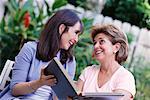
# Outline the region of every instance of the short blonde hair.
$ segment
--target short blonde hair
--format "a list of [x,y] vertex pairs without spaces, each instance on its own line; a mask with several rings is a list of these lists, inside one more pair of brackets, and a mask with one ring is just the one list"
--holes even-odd
[[126,61],[126,60],[128,56],[128,45],[127,36],[121,31],[116,27],[114,25],[110,24],[102,24],[104,25],[99,25],[93,26],[92,30],[91,31],[91,35],[92,41],[93,41],[96,35],[99,34],[104,34],[110,37],[111,38],[109,38],[113,45],[117,43],[120,43],[121,45],[120,50],[119,48],[118,52],[116,52],[115,60],[120,64]]

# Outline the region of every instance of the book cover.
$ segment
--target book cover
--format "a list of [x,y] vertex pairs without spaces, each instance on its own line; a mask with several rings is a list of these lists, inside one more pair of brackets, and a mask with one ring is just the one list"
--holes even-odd
[[57,57],[54,57],[50,62],[46,68],[44,70],[44,74],[47,75],[53,74],[55,76],[57,80],[57,84],[53,86],[51,86],[51,87],[56,94],[59,99],[65,99],[69,96],[70,97],[76,97],[77,95],[77,90],[75,85],[73,81],[70,77],[67,72],[64,68],[60,61],[59,61]]

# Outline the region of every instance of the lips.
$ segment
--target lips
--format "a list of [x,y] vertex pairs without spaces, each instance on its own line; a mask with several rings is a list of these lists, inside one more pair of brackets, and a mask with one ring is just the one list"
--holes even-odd
[[69,41],[69,43],[71,46],[75,44],[77,42],[73,39]]
[[69,41],[69,44],[71,45],[75,44],[71,41]]
[[100,50],[96,50],[95,53],[95,55],[98,55],[102,53],[104,51]]

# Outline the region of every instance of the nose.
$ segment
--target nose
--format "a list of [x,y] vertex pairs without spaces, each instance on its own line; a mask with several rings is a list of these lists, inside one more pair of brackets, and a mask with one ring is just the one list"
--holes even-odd
[[78,38],[79,38],[77,34],[74,39],[75,41],[76,44],[78,42]]
[[99,42],[96,42],[94,45],[94,49],[98,48],[99,46]]

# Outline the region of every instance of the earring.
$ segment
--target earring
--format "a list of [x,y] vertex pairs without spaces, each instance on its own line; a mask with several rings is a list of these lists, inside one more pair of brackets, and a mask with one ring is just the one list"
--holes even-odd
[[115,50],[113,53],[114,54],[116,54]]

